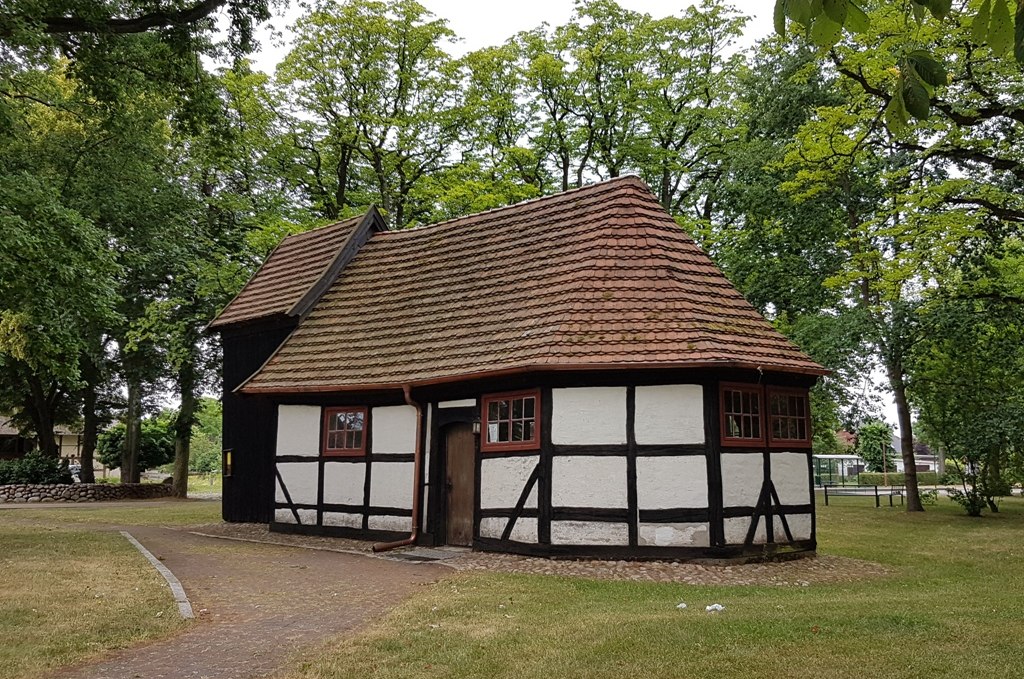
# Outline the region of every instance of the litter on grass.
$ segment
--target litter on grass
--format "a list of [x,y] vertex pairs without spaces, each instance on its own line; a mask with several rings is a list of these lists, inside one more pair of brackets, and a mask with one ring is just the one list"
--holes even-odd
[[713,613],[719,612],[725,610],[725,607],[720,604],[717,603],[706,606],[706,612]]
[[678,609],[683,610],[687,608],[687,604],[685,602],[681,602],[675,607]]

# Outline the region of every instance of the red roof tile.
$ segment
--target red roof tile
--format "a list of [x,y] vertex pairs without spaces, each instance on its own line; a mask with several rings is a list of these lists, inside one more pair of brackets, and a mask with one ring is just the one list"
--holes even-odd
[[263,264],[235,297],[208,326],[208,329],[217,329],[227,326],[261,319],[277,315],[288,315],[312,287],[317,284],[328,271],[347,242],[366,216],[359,216],[320,228],[286,237],[271,253]]
[[816,374],[827,373],[776,330],[743,298],[699,247],[676,225],[639,178],[626,177],[427,227],[374,234],[274,356],[240,390],[244,392],[328,391],[450,381],[491,373],[544,370],[668,367],[736,367]]

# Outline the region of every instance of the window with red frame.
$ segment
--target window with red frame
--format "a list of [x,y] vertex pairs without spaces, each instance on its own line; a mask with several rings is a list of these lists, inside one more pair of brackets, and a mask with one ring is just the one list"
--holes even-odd
[[804,389],[723,383],[721,387],[721,440],[723,446],[758,446],[767,443],[775,448],[797,444],[809,445],[811,428],[808,392]]
[[367,418],[367,408],[353,407],[345,408],[326,408],[324,412],[323,439],[323,455],[354,456],[365,454],[365,429]]
[[769,435],[773,444],[783,444],[793,442],[808,442],[810,438],[809,406],[807,392],[802,390],[796,390],[768,388],[769,418]]
[[722,384],[721,390],[722,428],[722,445],[748,445],[763,444],[765,440],[762,419],[762,388],[757,385]]
[[540,398],[539,391],[532,391],[484,396],[482,405],[483,415],[483,438],[481,442],[481,450],[487,451],[510,450],[530,450],[539,448],[539,426]]

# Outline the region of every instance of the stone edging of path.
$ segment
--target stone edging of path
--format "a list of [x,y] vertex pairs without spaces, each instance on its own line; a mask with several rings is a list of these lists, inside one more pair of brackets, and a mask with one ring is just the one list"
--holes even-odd
[[127,530],[119,532],[148,560],[167,582],[173,595],[180,614],[185,619],[191,619],[195,617],[191,604],[178,578],[135,538]]

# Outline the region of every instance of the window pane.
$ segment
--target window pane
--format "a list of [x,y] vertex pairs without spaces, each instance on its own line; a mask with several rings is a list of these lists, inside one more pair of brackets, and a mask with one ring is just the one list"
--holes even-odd
[[527,420],[524,424],[524,440],[531,441],[534,439],[534,430],[535,424],[533,420]]
[[488,405],[487,421],[492,422],[498,420],[498,410],[499,406],[497,401],[491,401]]
[[354,443],[353,448],[358,449],[362,449],[362,440],[363,434],[362,430],[356,430],[354,433],[354,440],[353,438]]
[[513,441],[522,441],[524,432],[523,423],[522,421],[513,421],[511,431],[512,432],[511,439]]
[[750,394],[751,407],[749,412],[755,415],[760,414],[760,405],[759,401],[760,399],[758,394]]
[[348,430],[345,435],[345,448],[350,449],[355,447],[354,442],[355,431]]
[[509,441],[509,423],[504,421],[498,423],[498,441],[506,442]]
[[528,397],[523,399],[524,405],[524,416],[527,418],[535,418],[535,397]]
[[730,414],[727,419],[727,436],[732,437],[738,437],[740,434],[736,416]]
[[508,419],[509,415],[509,404],[508,400],[499,400],[498,403],[498,419]]
[[750,438],[756,439],[761,438],[760,427],[760,419],[756,417],[750,417],[751,425],[752,425]]
[[328,434],[327,447],[330,449],[336,449],[338,446],[338,434],[335,432],[331,432]]
[[336,431],[342,428],[341,421],[342,413],[333,413],[330,419],[329,430]]
[[492,422],[487,425],[488,435],[488,442],[498,442],[499,440],[498,434],[499,434],[498,428],[499,426],[497,422]]
[[362,431],[363,427],[364,414],[361,412],[355,412],[350,414],[349,428],[358,430]]
[[512,405],[512,419],[523,419],[523,407],[524,409],[523,399],[515,399],[511,401]]

